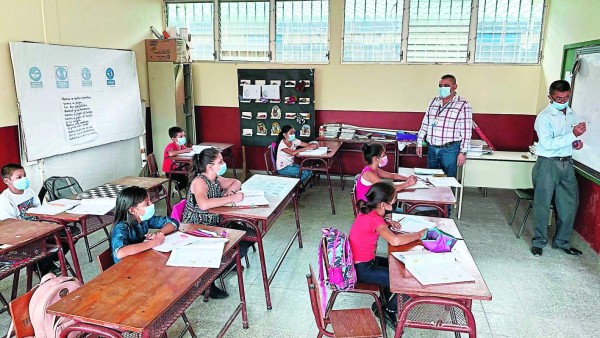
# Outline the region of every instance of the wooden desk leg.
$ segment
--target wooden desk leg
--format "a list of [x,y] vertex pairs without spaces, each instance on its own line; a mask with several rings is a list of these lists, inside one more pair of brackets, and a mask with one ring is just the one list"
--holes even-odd
[[82,283],[84,283],[84,282],[80,267],[76,250],[74,244],[72,234],[69,228],[66,224],[63,224],[63,229],[65,230],[70,251],[77,279]]
[[302,249],[303,247],[301,232],[301,227],[299,219],[298,202],[298,195],[299,185],[296,190],[295,195],[293,199],[294,206],[295,220],[297,228],[298,240],[299,248]]
[[341,187],[343,191],[344,189],[344,179],[342,170],[341,157],[338,152],[337,156],[339,168],[339,174],[341,182]]

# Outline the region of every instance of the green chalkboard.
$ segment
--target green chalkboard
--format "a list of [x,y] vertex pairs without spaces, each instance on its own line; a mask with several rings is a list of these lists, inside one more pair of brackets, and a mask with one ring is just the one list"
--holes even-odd
[[[314,80],[314,69],[238,69],[238,93],[241,142],[243,146],[268,146],[277,139],[277,131],[274,124],[280,128],[286,125],[290,125],[294,127],[298,139],[307,142],[315,139]],[[273,100],[244,98],[244,85],[279,85],[280,103]],[[300,82],[304,83],[303,87]]]

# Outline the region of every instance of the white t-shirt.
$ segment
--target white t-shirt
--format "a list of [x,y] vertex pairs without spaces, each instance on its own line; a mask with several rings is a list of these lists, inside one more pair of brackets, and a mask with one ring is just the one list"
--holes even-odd
[[34,219],[31,217],[25,216],[25,212],[30,208],[40,206],[40,201],[38,197],[30,187],[24,190],[23,194],[14,194],[7,187],[0,195],[0,221],[8,218],[27,219]]
[[[277,149],[276,164],[276,169],[279,170],[293,164],[294,160],[294,156],[287,154],[282,150],[288,147],[283,139],[279,144]],[[289,148],[291,150],[296,150],[297,146],[301,144],[301,140],[297,139],[292,142],[292,144]]]

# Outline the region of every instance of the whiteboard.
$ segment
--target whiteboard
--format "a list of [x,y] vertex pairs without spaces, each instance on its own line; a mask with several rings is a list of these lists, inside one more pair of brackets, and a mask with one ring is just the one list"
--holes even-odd
[[579,68],[574,77],[573,95],[571,107],[581,121],[589,122],[585,133],[578,138],[583,141],[584,145],[582,149],[573,152],[573,159],[584,165],[583,169],[596,177],[600,170],[600,106],[598,103],[598,93],[600,93],[600,48],[594,52],[589,54],[580,54]]
[[135,138],[143,134],[144,123],[140,101],[139,85],[134,52],[130,51],[19,42],[9,42],[20,114],[20,128],[23,141],[23,151],[28,162],[60,154],[64,154],[113,142]]

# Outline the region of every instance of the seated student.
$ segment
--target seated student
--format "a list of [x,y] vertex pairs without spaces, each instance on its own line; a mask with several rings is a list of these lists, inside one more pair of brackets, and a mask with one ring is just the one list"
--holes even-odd
[[168,132],[172,142],[167,145],[164,150],[162,170],[167,178],[172,178],[172,180],[176,182],[176,186],[177,190],[182,190],[188,187],[188,177],[184,174],[171,174],[170,172],[173,161],[169,157],[184,153],[188,153],[192,150],[185,146],[186,142],[187,142],[183,128],[176,126],[169,128]]
[[[25,215],[26,211],[31,208],[40,206],[40,200],[31,187],[23,167],[18,164],[10,163],[2,167],[1,171],[3,182],[9,187],[0,194],[0,220],[12,218],[36,221],[35,217]],[[54,254],[39,261],[38,266],[42,276],[49,272],[52,272],[60,276],[60,268],[53,262],[58,261],[58,254]],[[69,250],[68,246],[64,246],[63,250],[66,254]],[[55,244],[53,237],[48,243]]]
[[365,195],[372,185],[379,182],[383,179],[398,180],[406,181],[403,183],[394,185],[396,192],[400,191],[415,184],[417,180],[416,176],[407,177],[397,174],[387,172],[381,169],[388,164],[388,159],[383,145],[376,143],[369,144],[365,143],[362,148],[364,158],[367,163],[356,182],[356,199],[359,200],[367,201],[366,196]]
[[[163,243],[166,235],[178,229],[179,223],[174,219],[164,216],[154,216],[155,210],[146,189],[136,186],[130,186],[119,192],[116,201],[114,224],[111,236],[111,247],[113,259],[115,263],[128,256],[136,254],[152,248]],[[149,229],[161,229],[153,234],[148,234]]]
[[[208,209],[219,207],[234,202],[240,202],[243,198],[243,192],[238,192],[241,188],[241,182],[236,179],[221,177],[226,171],[227,167],[219,149],[215,148],[208,148],[203,150],[200,154],[195,154],[192,159],[193,166],[190,176],[191,182],[187,196],[182,218],[182,223],[203,224],[218,226],[222,220],[222,216],[218,214],[209,213]],[[209,297],[219,299],[229,296],[226,292],[220,289],[213,283],[209,291]],[[243,257],[246,255],[248,248],[248,242],[244,241],[239,243],[240,256]]]
[[[294,157],[301,152],[312,149],[316,149],[319,145],[305,143],[295,137],[295,131],[292,126],[286,125],[282,127],[276,142],[276,169],[278,174],[298,178],[300,170],[300,166],[294,163]],[[303,170],[301,179],[304,183],[312,174],[312,172],[308,170]]]
[[379,257],[375,255],[378,240],[380,236],[392,246],[397,246],[409,243],[420,239],[426,230],[415,233],[398,234],[389,230],[389,225],[399,226],[390,219],[384,219],[385,211],[391,211],[396,198],[396,190],[390,183],[379,182],[372,185],[366,195],[367,201],[358,200],[357,205],[360,211],[351,227],[349,234],[349,240],[353,256],[358,282],[382,285],[384,289],[383,301],[385,305],[385,318],[392,323],[396,322],[397,303],[395,294],[390,300],[388,259],[384,257]]

